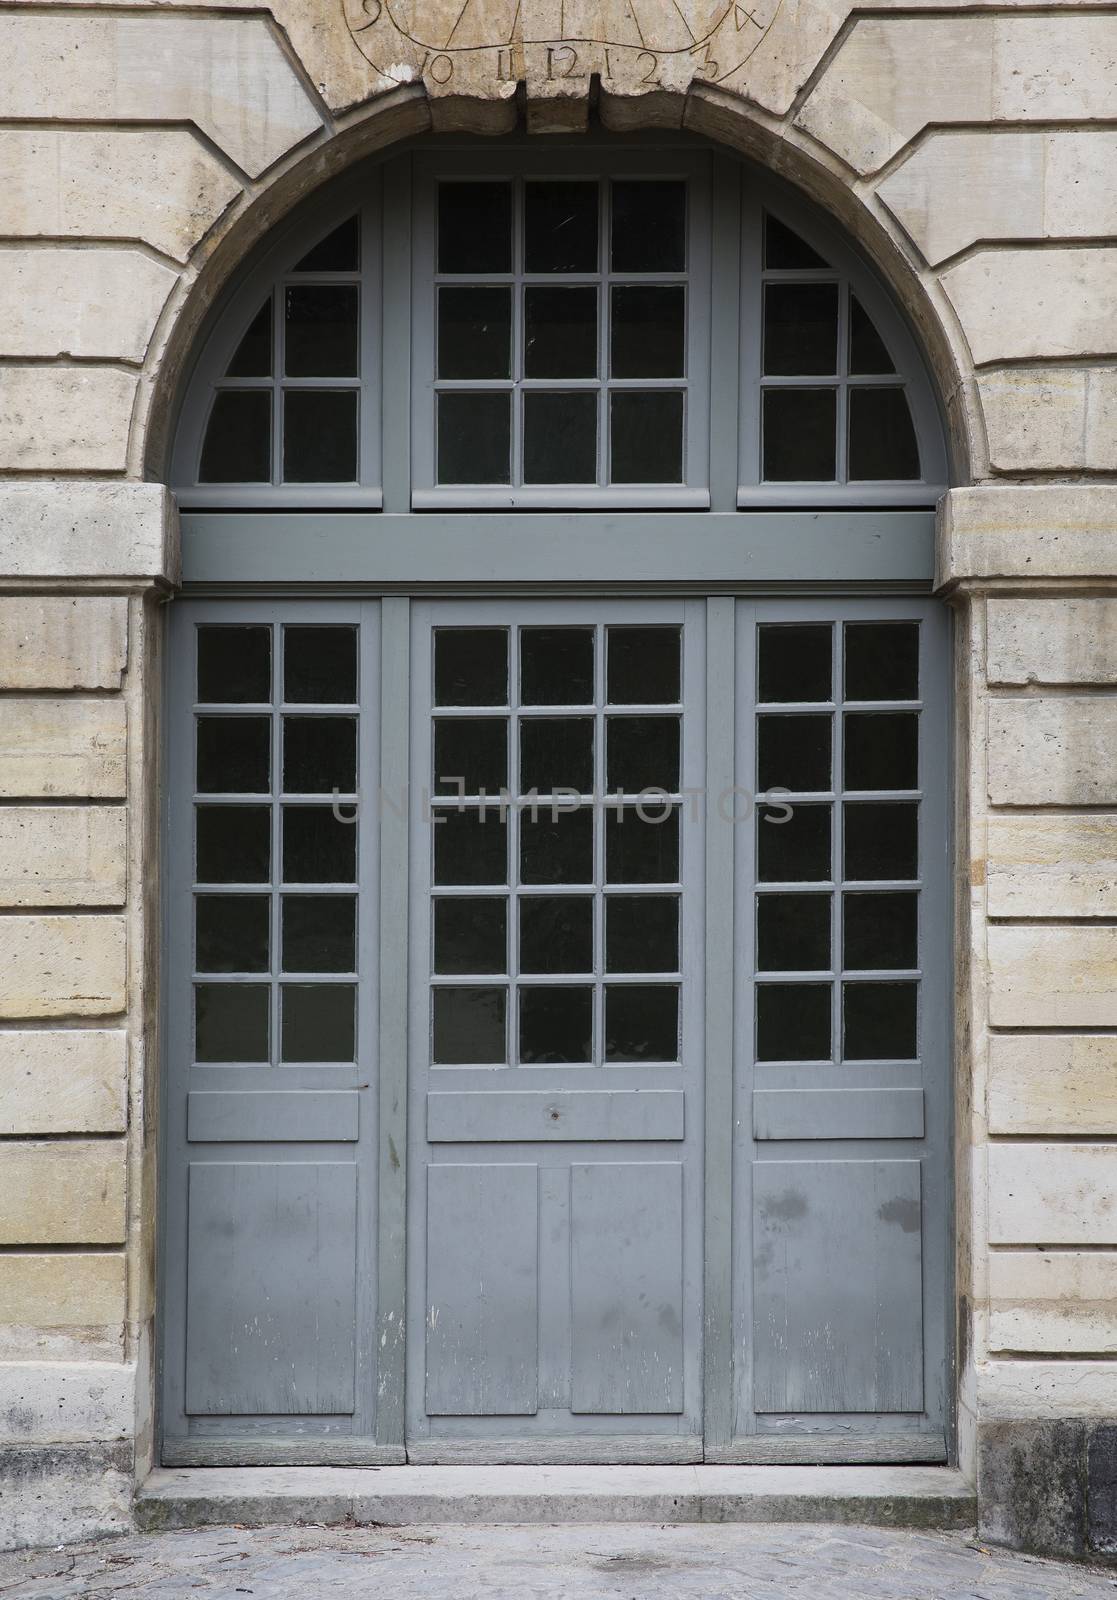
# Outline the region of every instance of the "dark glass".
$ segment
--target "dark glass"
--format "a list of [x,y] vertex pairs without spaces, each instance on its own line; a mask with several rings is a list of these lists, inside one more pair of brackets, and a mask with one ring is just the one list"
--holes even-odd
[[333,984],[286,984],[282,986],[281,1017],[281,1060],[285,1063],[349,1063],[356,1058],[356,989],[347,985]]
[[594,633],[588,628],[522,628],[520,634],[520,673],[521,703],[531,705],[578,705],[594,703]]
[[504,973],[507,965],[507,904],[502,896],[436,898],[433,904],[433,971],[442,974]]
[[504,286],[442,286],[438,292],[438,375],[442,378],[509,378],[511,373],[511,288]]
[[597,479],[597,394],[592,392],[544,393],[526,392],[523,399],[524,418],[523,469],[525,484],[595,483]]
[[503,1064],[506,1060],[506,1025],[507,991],[502,987],[439,987],[432,990],[432,1060],[436,1065]]
[[328,972],[347,973],[356,971],[356,898],[351,896],[284,895],[282,901],[282,971],[302,973]]
[[532,974],[593,972],[593,901],[586,896],[522,896],[519,902],[520,953],[520,972]]
[[223,717],[201,716],[196,723],[197,747],[196,783],[199,793],[267,793],[269,788],[271,719],[267,717]]
[[200,460],[199,483],[267,483],[271,478],[271,390],[236,389],[216,392],[207,425]]
[[829,984],[757,984],[756,993],[757,1061],[829,1060],[831,1055],[831,988]]
[[520,877],[524,884],[585,884],[593,881],[593,812],[591,807],[552,812],[548,805],[541,804],[533,815],[529,808],[522,809],[520,819]]
[[837,372],[838,285],[825,283],[794,284],[769,282],[764,288],[763,372],[767,375],[831,375]]
[[444,706],[505,705],[508,697],[508,632],[502,628],[470,629],[437,628],[434,637],[434,675],[436,704]]
[[507,880],[507,826],[498,806],[465,810],[449,809],[436,811],[432,818],[434,838],[434,882],[439,886],[504,884]]
[[675,972],[679,965],[679,901],[677,896],[642,895],[638,896],[610,895],[606,897],[605,966],[608,973]]
[[434,793],[477,795],[483,790],[494,798],[508,784],[508,750],[507,721],[502,718],[434,718]]
[[612,224],[611,263],[613,272],[668,272],[684,270],[686,263],[686,183],[680,180],[643,180],[623,179],[611,183]]
[[284,630],[284,696],[287,703],[354,704],[357,698],[357,630],[349,626],[287,626]]
[[195,970],[208,973],[247,973],[266,972],[269,967],[269,950],[270,904],[268,898],[256,895],[230,896],[199,895],[195,901]]
[[606,719],[607,789],[613,793],[637,794],[649,788],[676,792],[680,779],[681,718],[675,716],[651,716],[635,717],[611,716]]
[[683,481],[683,426],[684,406],[682,393],[667,391],[614,391],[610,398],[611,482],[615,484],[638,483],[678,483]]
[[828,263],[811,247],[789,228],[775,217],[766,213],[764,220],[764,268],[776,270],[818,270],[828,268]]
[[599,194],[597,181],[557,180],[525,182],[525,270],[530,273],[555,272],[591,273],[598,269],[598,220]]
[[759,698],[762,703],[829,701],[832,691],[832,628],[830,624],[765,625],[758,629],[758,664]]
[[512,185],[505,181],[471,181],[467,182],[440,182],[438,188],[438,271],[445,273],[506,273],[512,268],[511,247]]
[[355,215],[339,225],[316,244],[301,258],[294,268],[294,272],[342,272],[359,270],[359,218]]
[[440,484],[508,484],[510,480],[510,434],[511,396],[505,392],[472,393],[444,392],[438,395],[437,479]]
[[271,698],[271,628],[267,626],[202,626],[197,629],[197,695],[199,702],[221,704],[244,703],[268,703]]
[[612,288],[611,333],[611,376],[619,378],[683,377],[685,369],[685,287],[681,285],[619,285]]
[[196,880],[201,883],[267,883],[270,877],[270,806],[237,806],[201,805],[196,808]]
[[893,789],[915,789],[918,785],[918,713],[847,713],[845,717],[845,788],[849,790]]
[[263,1063],[269,1060],[269,986],[252,984],[202,984],[195,985],[195,1023],[194,1060],[198,1062]]
[[589,987],[567,985],[550,987],[533,985],[519,989],[519,1061],[526,1065],[561,1064],[585,1064],[592,1060],[592,1032],[593,990]]
[[664,984],[646,985],[642,984],[622,985],[606,984],[605,989],[605,1061],[612,1062],[675,1061],[679,1058],[679,992],[678,987]]
[[228,366],[226,375],[230,377],[270,377],[272,373],[272,299],[270,294],[241,339]]
[[844,805],[844,878],[855,881],[915,879],[918,875],[918,804],[914,802],[857,802]]
[[898,387],[856,387],[849,390],[849,478],[853,481],[878,480],[918,480],[921,475],[918,445],[905,391]]
[[914,893],[854,893],[843,896],[844,953],[843,961],[845,970],[910,970],[918,967],[918,896]]
[[757,784],[761,793],[777,787],[791,791],[828,791],[831,787],[831,716],[807,714],[803,715],[762,715],[757,717]]
[[335,789],[341,794],[355,793],[357,786],[357,722],[355,717],[320,716],[285,716],[283,720],[283,789],[288,794],[332,793]]
[[597,289],[593,286],[561,287],[535,284],[524,289],[524,372],[528,378],[575,378],[596,376],[598,368],[598,324]]
[[849,373],[856,375],[890,374],[895,371],[895,366],[879,333],[857,298],[851,294],[849,301]]
[[829,895],[765,894],[757,897],[757,970],[774,972],[809,971],[829,970],[831,954],[831,901]]
[[793,481],[833,482],[836,477],[836,392],[832,389],[769,388],[763,392],[763,479],[770,482]]
[[285,330],[284,369],[287,376],[316,378],[327,377],[355,377],[358,373],[358,289],[355,284],[289,285],[285,292]]
[[635,627],[613,626],[607,629],[607,701],[611,704],[675,704],[681,699],[680,630],[676,627]]
[[917,984],[913,982],[851,982],[843,985],[844,1043],[844,1060],[911,1060],[917,1057]]
[[300,389],[284,391],[284,481],[295,483],[351,483],[357,480],[357,425],[358,395],[356,390],[321,390]]
[[847,623],[844,630],[845,660],[845,696],[847,700],[906,700],[919,698],[919,625],[915,623]]
[[589,793],[593,790],[594,722],[592,718],[551,717],[547,718],[523,718],[520,723],[520,793],[548,794],[560,789],[571,789],[579,793]]
[[339,820],[330,806],[285,806],[283,810],[283,880],[288,883],[352,883],[356,877],[357,826],[353,823]]
[[644,806],[645,817],[658,820],[644,820],[634,806],[608,808],[605,813],[605,881],[612,884],[673,883],[679,881],[680,854],[679,809],[674,807],[659,821],[660,807]]
[[757,842],[758,880],[765,883],[786,882],[827,882],[831,875],[831,809],[829,805],[807,805],[795,804],[788,818],[786,808],[780,805],[757,807]]

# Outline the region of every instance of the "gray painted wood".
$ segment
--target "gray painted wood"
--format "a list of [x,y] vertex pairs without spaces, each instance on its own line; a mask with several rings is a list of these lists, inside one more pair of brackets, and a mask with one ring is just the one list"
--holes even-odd
[[850,1089],[824,1089],[756,1090],[753,1095],[754,1136],[758,1141],[880,1138],[921,1139],[925,1133],[924,1092],[921,1088],[854,1088]]
[[187,1138],[189,1142],[205,1143],[290,1141],[295,1142],[350,1142],[359,1139],[359,1094],[355,1091],[296,1090],[194,1091],[188,1095]]
[[540,1091],[434,1091],[427,1095],[427,1138],[430,1143],[477,1142],[527,1142],[649,1140],[682,1140],[685,1129],[685,1097],[681,1091],[623,1090],[619,1091],[558,1091],[550,1094]]

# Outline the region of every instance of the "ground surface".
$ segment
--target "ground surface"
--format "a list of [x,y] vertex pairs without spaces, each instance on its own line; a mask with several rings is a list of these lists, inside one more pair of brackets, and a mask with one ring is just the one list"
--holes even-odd
[[214,1528],[132,1537],[80,1546],[0,1555],[0,1593],[8,1600],[58,1600],[77,1595],[109,1600],[159,1600],[206,1595],[216,1600],[251,1594],[257,1600],[348,1600],[482,1600],[669,1600],[940,1600],[1069,1600],[1073,1597],[1115,1597],[1117,1572],[1053,1563],[984,1547],[965,1534],[934,1534],[816,1525],[649,1526],[612,1524],[570,1527],[441,1526],[407,1529],[307,1526],[257,1529]]

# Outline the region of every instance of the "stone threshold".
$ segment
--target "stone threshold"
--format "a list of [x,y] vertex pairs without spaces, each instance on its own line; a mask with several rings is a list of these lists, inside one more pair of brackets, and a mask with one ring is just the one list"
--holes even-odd
[[930,1529],[972,1528],[977,1514],[974,1489],[955,1468],[916,1466],[520,1466],[405,1466],[373,1467],[244,1467],[155,1469],[138,1490],[134,1508],[137,1525],[147,1531],[227,1524],[355,1523],[394,1526],[428,1523],[640,1523],[818,1522]]

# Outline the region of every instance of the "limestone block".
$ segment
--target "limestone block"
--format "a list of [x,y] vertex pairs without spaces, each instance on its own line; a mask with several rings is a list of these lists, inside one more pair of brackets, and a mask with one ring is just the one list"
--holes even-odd
[[26,471],[122,471],[126,470],[128,434],[137,381],[133,373],[108,367],[45,365],[0,369],[0,462],[5,468]]
[[1117,1145],[1043,1144],[1030,1142],[1021,1144],[993,1144],[988,1151],[989,1238],[992,1244],[1104,1245],[1117,1244]]
[[1117,1256],[1106,1252],[1042,1251],[997,1251],[989,1257],[989,1340],[992,1351],[1050,1352],[1058,1354],[1117,1353]]
[[978,373],[978,389],[985,418],[991,469],[999,472],[1117,470],[1117,370],[1106,367],[1069,367],[1015,367]]
[[1068,1035],[993,1035],[990,1041],[987,1117],[991,1134],[1117,1135],[1117,1036],[1080,1034]]
[[134,1451],[130,1442],[9,1446],[3,1451],[6,1493],[0,1504],[0,1548],[7,1550],[71,1543],[127,1533],[131,1527],[131,1504],[135,1484]]
[[126,1102],[127,1040],[122,1029],[0,1029],[0,1135],[125,1132],[127,1119]]
[[989,1013],[992,1026],[1045,1027],[1117,1027],[1117,926],[1014,926],[992,925],[988,929]]
[[0,1018],[24,1018],[107,1015],[124,1011],[126,990],[125,925],[122,917],[83,915],[0,916]]
[[133,1363],[79,1362],[23,1362],[0,1366],[0,1439],[15,1441],[100,1441],[130,1438],[135,1426],[136,1369]]
[[[241,190],[239,183],[189,129],[132,128],[62,129],[38,127],[0,129],[0,168],[6,176],[0,191],[0,236],[142,240],[182,262]],[[58,13],[50,13],[52,27]]]
[[1060,697],[992,700],[988,707],[988,797],[994,805],[1034,806],[1055,805],[1117,805],[1117,700],[1101,697]]
[[989,485],[949,490],[940,502],[937,533],[936,583],[940,588],[964,581],[997,577],[1026,579],[1100,577],[1117,572],[1117,484],[1030,484],[1026,486]]
[[123,1331],[127,1316],[125,1256],[121,1253],[84,1252],[79,1254],[0,1253],[0,1304],[4,1309],[4,1321],[0,1328],[0,1360],[120,1360],[123,1349]]
[[0,1244],[122,1244],[125,1238],[125,1146],[121,1139],[36,1142],[8,1141],[0,1171]]
[[0,356],[105,358],[141,362],[157,318],[176,281],[175,271],[135,249],[113,248],[80,249],[50,246],[36,249],[11,248],[0,251]]
[[990,684],[1019,685],[1032,683],[1098,685],[1117,684],[1117,598],[1025,598],[1003,599],[992,596],[987,603],[987,678]]
[[1076,815],[996,814],[988,819],[986,876],[988,913],[994,917],[1117,917],[1117,813]]
[[[55,578],[86,577],[160,580],[168,584],[177,583],[180,573],[179,527],[169,490],[155,483],[59,480],[51,482],[0,482],[0,571],[8,578]],[[115,606],[119,602],[82,600],[81,605]]]
[[123,806],[78,807],[0,806],[0,909],[48,906],[99,907],[123,905],[126,897],[127,861],[127,818]]
[[126,708],[123,700],[7,698],[2,702],[3,737],[0,741],[0,798],[122,798],[126,791]]
[[1111,1419],[1117,1412],[1117,1364],[1112,1360],[984,1360],[975,1363],[975,1399],[984,1420],[1055,1418],[1086,1416]]
[[127,601],[120,597],[84,597],[0,595],[0,689],[119,689],[127,662]]
[[1065,357],[1117,351],[1117,297],[1112,290],[1117,277],[1117,248],[1066,248],[1045,250],[1009,249],[982,251],[944,272],[942,283],[959,316],[976,364],[1009,358]]

